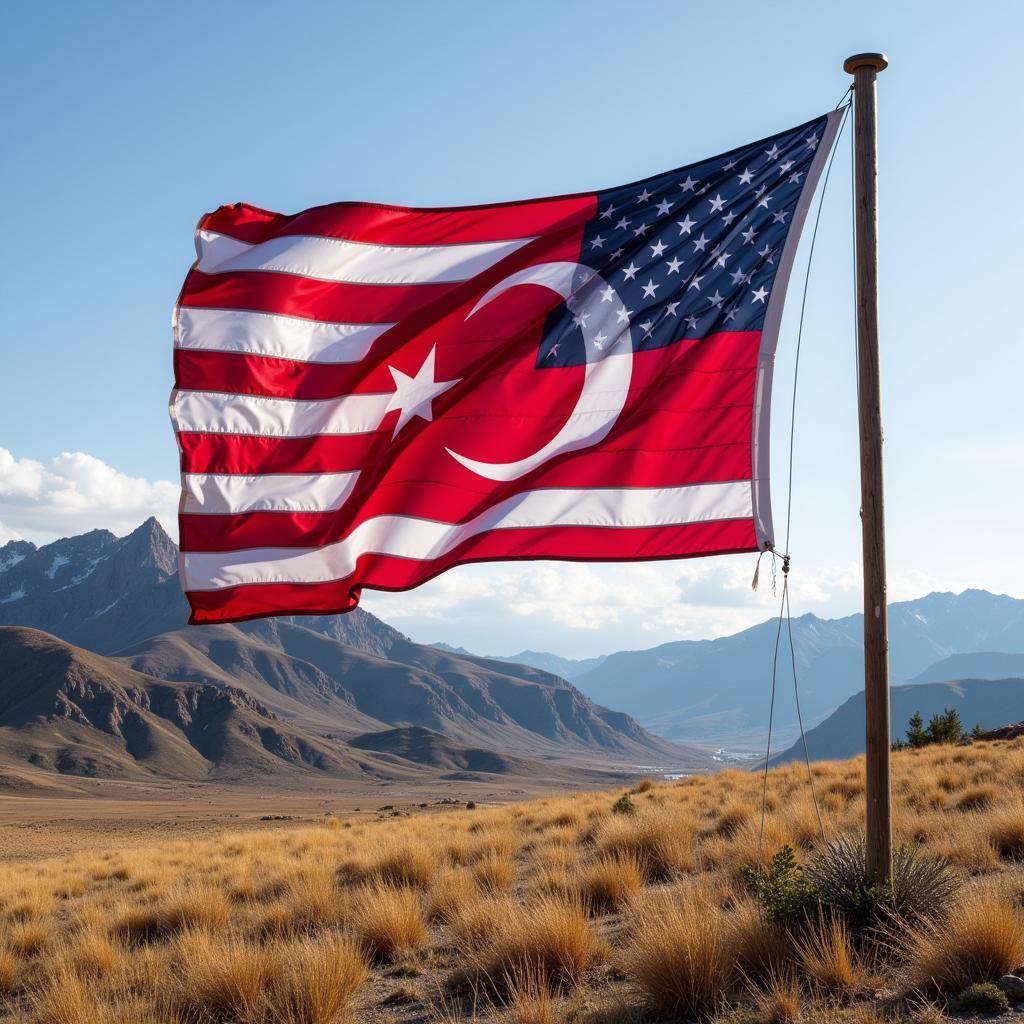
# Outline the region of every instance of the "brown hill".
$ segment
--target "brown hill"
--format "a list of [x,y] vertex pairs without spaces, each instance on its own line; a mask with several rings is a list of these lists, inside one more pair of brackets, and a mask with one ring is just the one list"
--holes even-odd
[[0,760],[67,774],[112,778],[167,778],[198,781],[313,772],[352,777],[362,773],[361,765],[345,752],[287,723],[249,693],[236,686],[213,686],[155,679],[114,660],[83,650],[36,629],[0,626]]

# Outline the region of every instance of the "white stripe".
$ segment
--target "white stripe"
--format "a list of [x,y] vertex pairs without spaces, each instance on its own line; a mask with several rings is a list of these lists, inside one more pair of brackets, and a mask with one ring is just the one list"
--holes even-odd
[[172,398],[170,413],[177,431],[288,437],[298,437],[322,434],[346,435],[372,432],[378,428],[392,394],[357,394],[329,400],[295,400],[229,393],[194,391],[177,391]]
[[182,485],[185,496],[183,511],[188,514],[227,514],[257,511],[324,512],[340,508],[349,495],[358,477],[358,472],[342,473],[259,475],[200,474],[182,474]]
[[625,528],[663,526],[752,517],[750,481],[739,481],[657,489],[555,489],[526,492],[499,503],[466,523],[453,524],[399,516],[381,516],[363,522],[344,540],[318,548],[267,548],[222,552],[184,552],[183,559],[185,590],[201,591],[257,583],[314,583],[345,579],[353,573],[360,555],[374,553],[417,560],[431,560],[441,557],[464,541],[493,530],[574,526]]
[[176,311],[175,344],[178,348],[238,352],[319,363],[349,363],[361,361],[368,353],[374,341],[395,324],[354,324],[319,321],[260,312],[180,307]]
[[470,279],[528,243],[531,239],[435,246],[386,246],[318,236],[283,236],[258,244],[251,244],[207,230],[199,230],[197,234],[198,259],[197,269],[208,274],[241,271],[274,271],[327,281],[386,285],[459,282]]

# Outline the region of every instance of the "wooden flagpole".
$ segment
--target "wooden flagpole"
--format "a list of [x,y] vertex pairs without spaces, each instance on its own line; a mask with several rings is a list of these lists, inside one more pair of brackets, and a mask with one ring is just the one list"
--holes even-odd
[[869,878],[881,884],[892,877],[892,848],[890,761],[890,722],[886,572],[878,308],[876,74],[888,66],[887,58],[881,53],[863,53],[848,57],[843,68],[854,77],[855,217],[857,294],[857,323],[862,540],[863,546],[866,746],[867,864]]

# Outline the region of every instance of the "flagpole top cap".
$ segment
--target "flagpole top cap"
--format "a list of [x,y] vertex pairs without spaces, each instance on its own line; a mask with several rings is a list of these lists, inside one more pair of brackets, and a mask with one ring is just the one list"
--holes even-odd
[[878,72],[887,68],[889,62],[885,54],[877,52],[869,52],[852,55],[844,61],[844,70],[848,73],[852,74],[860,68],[870,68]]

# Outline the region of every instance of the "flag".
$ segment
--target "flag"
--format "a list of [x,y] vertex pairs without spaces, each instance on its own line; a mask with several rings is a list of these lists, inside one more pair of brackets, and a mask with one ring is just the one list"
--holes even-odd
[[174,390],[169,404],[181,458],[180,577],[196,622],[229,621],[274,614],[343,612],[357,606],[362,588],[404,591],[458,564],[509,559],[647,560],[763,550],[772,545],[768,445],[772,368],[786,287],[801,227],[840,119],[836,112],[722,156],[604,191],[481,206],[415,210],[371,203],[335,203],[288,216],[237,203],[202,217],[196,233],[197,259],[187,276],[174,315]]

